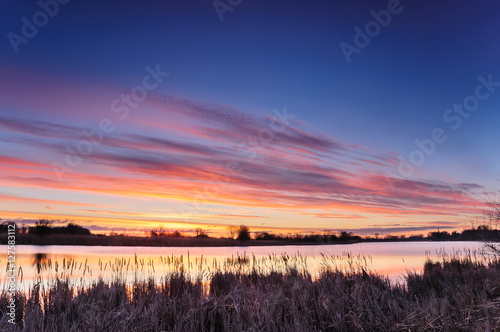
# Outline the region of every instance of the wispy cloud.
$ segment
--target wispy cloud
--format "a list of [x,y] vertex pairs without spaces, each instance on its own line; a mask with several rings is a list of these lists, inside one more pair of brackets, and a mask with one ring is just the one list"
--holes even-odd
[[[84,203],[85,202],[74,202],[44,199],[25,197],[8,195],[0,193],[0,200],[5,201],[18,202],[27,203],[31,203],[43,205],[49,204],[50,205],[58,205],[79,206],[93,206],[95,207],[100,205]],[[46,208],[52,210],[53,208],[47,205]]]
[[[5,169],[0,180],[14,186],[51,188],[65,191],[124,196],[162,198],[180,202],[189,202],[208,185],[217,186],[217,190],[204,195],[204,200],[211,204],[287,210],[292,214],[324,219],[367,219],[366,214],[421,216],[430,215],[453,216],[472,212],[480,203],[467,193],[480,188],[477,184],[428,180],[416,180],[392,178],[385,175],[398,162],[395,153],[385,151],[379,152],[313,131],[299,121],[291,121],[275,132],[267,144],[258,144],[259,132],[273,122],[273,117],[252,115],[229,106],[194,101],[187,99],[155,93],[148,97],[146,104],[161,113],[156,123],[152,123],[138,113],[129,126],[104,137],[101,143],[89,155],[83,156],[83,165],[66,174],[63,182],[57,181],[50,164],[55,160],[63,163],[67,149],[86,137],[81,133],[88,128],[62,123],[0,116],[1,138],[21,146],[47,152],[45,160],[29,160],[7,155],[0,157],[1,166]],[[128,210],[124,205],[121,212],[114,212],[109,209],[78,211],[91,215],[97,213],[142,216]],[[257,215],[222,214],[212,213],[213,218],[261,218]],[[184,118],[175,127],[175,133],[170,130],[160,131],[161,126],[170,128],[169,120],[171,116]],[[227,162],[238,163],[238,172],[227,172]],[[31,199],[31,202],[49,205],[64,204],[60,202]],[[75,196],[67,195],[74,206],[86,205]],[[332,212],[303,213],[306,208]]]

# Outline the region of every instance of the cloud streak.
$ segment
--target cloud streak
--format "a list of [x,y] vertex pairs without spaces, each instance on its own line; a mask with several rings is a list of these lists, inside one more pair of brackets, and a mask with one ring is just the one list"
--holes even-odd
[[[0,176],[0,180],[11,186],[49,188],[71,192],[82,192],[103,195],[165,199],[183,204],[198,199],[202,193],[204,203],[224,206],[274,209],[317,219],[341,219],[354,221],[369,218],[364,214],[420,216],[434,215],[455,216],[473,212],[480,203],[467,193],[481,187],[475,184],[445,181],[398,179],[386,175],[398,162],[395,153],[371,151],[365,147],[347,142],[304,128],[303,123],[292,119],[281,127],[266,144],[259,144],[259,134],[274,123],[276,117],[251,115],[229,106],[193,101],[188,99],[155,93],[150,95],[145,103],[160,114],[156,123],[151,123],[139,113],[127,128],[105,136],[100,145],[84,158],[84,163],[65,175],[65,182],[58,182],[50,164],[55,160],[63,163],[67,148],[83,138],[82,132],[90,129],[70,124],[10,117],[0,117],[1,138],[23,149],[35,149],[46,152],[45,160],[31,160],[11,155],[0,156],[0,163],[4,171]],[[84,206],[76,196],[69,195],[70,202],[26,198],[26,203]],[[214,214],[212,218],[261,218],[256,214]],[[139,217],[124,206],[122,211],[103,210],[99,213],[114,213]],[[158,130],[172,127],[167,123],[171,117],[184,119],[176,124],[175,130]],[[238,164],[238,171],[228,172],[227,163]],[[80,211],[79,213],[94,215],[98,210]],[[306,213],[306,209],[322,211]],[[9,200],[23,199],[11,196]]]

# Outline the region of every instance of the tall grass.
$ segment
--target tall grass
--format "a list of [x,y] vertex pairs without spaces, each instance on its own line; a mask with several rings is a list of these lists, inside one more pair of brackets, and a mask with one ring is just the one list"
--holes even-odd
[[[463,258],[444,257],[438,262],[427,261],[422,273],[408,272],[404,283],[391,283],[388,277],[378,275],[368,270],[365,256],[323,256],[321,260],[322,272],[314,277],[308,273],[306,259],[298,255],[270,255],[259,259],[247,256],[232,257],[220,262],[214,262],[211,269],[202,268],[203,259],[167,257],[164,263],[171,267],[159,281],[140,272],[149,262],[119,260],[109,263],[116,272],[114,280],[106,281],[101,278],[86,285],[75,285],[69,281],[69,268],[84,264],[65,262],[63,272],[45,274],[49,282],[37,282],[29,291],[18,293],[16,330],[21,331],[496,331],[500,330],[500,259],[491,257],[469,255]],[[6,312],[8,294],[4,290],[0,295],[0,331],[13,330]],[[125,281],[120,272],[130,267],[138,272],[134,281]],[[200,267],[196,276],[185,273],[185,264],[194,264]],[[55,269],[55,265],[44,264],[41,269]]]

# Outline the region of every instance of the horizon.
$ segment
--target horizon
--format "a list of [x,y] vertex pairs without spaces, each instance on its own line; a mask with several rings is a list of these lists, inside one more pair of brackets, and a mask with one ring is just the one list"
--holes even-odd
[[96,233],[118,232],[143,233],[162,225],[167,231],[189,232],[199,226],[214,234],[224,234],[228,225],[247,225],[252,231],[293,232],[349,231],[357,235],[416,235],[436,231],[461,231],[482,213],[486,200],[496,200],[500,181],[499,140],[500,73],[497,66],[500,50],[495,34],[500,26],[496,16],[497,3],[426,3],[415,1],[362,1],[354,3],[233,1],[231,6],[222,1],[182,3],[87,2],[51,1],[49,7],[35,2],[2,4],[0,27],[3,37],[0,59],[0,177],[0,219],[30,225],[40,218],[52,219],[58,224],[75,223]]
[[[175,237],[196,238],[199,231],[203,234],[202,238],[223,239],[234,239],[237,235],[239,227],[247,227],[250,235],[250,240],[257,240],[257,235],[273,235],[282,240],[288,237],[301,236],[299,237],[315,236],[340,237],[346,235],[349,237],[357,237],[363,240],[407,240],[413,237],[420,237],[424,240],[433,237],[437,234],[451,236],[445,241],[452,241],[454,240],[465,241],[458,236],[470,231],[475,232],[485,228],[493,232],[497,232],[497,227],[487,223],[485,219],[482,221],[476,221],[467,226],[462,227],[459,231],[441,231],[439,227],[430,231],[426,234],[417,232],[411,233],[393,233],[390,228],[385,228],[385,233],[379,233],[377,229],[356,233],[355,230],[345,229],[334,230],[330,229],[316,230],[309,229],[301,230],[294,229],[290,230],[283,229],[261,228],[254,230],[245,225],[233,226],[234,230],[224,229],[216,231],[198,227],[194,229],[183,229],[179,230],[169,229],[165,229],[163,225],[143,231],[133,231],[125,230],[121,232],[116,230],[106,231],[93,231],[75,223],[70,222],[65,224],[56,220],[44,219],[40,219],[33,224],[28,224],[24,223],[20,225],[15,222],[16,232],[19,235],[41,235],[36,231],[32,231],[31,228],[35,228],[40,224],[37,222],[47,222],[46,227],[53,228],[66,228],[71,226],[90,231],[89,235],[108,236],[143,237],[147,238],[164,237]],[[1,225],[11,225],[13,221],[0,219]],[[51,235],[66,234],[75,234],[62,232]],[[49,233],[43,236],[51,236]]]

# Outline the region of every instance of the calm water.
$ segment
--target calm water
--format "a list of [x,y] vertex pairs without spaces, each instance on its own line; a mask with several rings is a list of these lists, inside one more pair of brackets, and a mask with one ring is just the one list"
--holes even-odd
[[[227,259],[245,255],[249,257],[251,261],[243,267],[251,270],[254,260],[262,271],[271,266],[279,270],[280,266],[273,265],[273,257],[284,255],[292,257],[300,254],[302,265],[314,275],[320,271],[325,260],[322,255],[333,257],[328,259],[329,263],[346,269],[364,264],[371,270],[380,274],[389,275],[392,280],[401,280],[402,275],[409,270],[421,271],[426,258],[439,259],[443,255],[463,255],[469,251],[480,251],[483,247],[481,242],[395,242],[391,243],[364,243],[348,245],[301,246],[207,247],[200,248],[194,247],[109,247],[87,246],[16,246],[16,268],[20,270],[18,281],[20,289],[29,289],[38,279],[45,280],[59,276],[67,276],[77,285],[86,285],[100,277],[110,280],[118,275],[128,281],[154,276],[157,281],[164,275],[174,271],[181,265],[191,276],[206,275],[228,263]],[[4,267],[7,263],[7,245],[1,245],[0,265]],[[0,280],[4,286],[6,275],[5,269],[0,270]],[[280,268],[286,269],[286,265]]]

